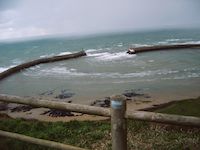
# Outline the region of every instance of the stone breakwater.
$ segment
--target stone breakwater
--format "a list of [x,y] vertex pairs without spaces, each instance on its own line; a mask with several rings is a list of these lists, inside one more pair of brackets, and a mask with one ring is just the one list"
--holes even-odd
[[176,44],[176,45],[174,44],[172,45],[163,45],[147,46],[142,47],[128,48],[130,49],[126,52],[129,54],[133,54],[145,52],[155,51],[166,50],[173,50],[177,49],[192,48],[200,48],[200,44]]
[[48,63],[64,60],[75,58],[82,57],[80,56],[84,56],[87,54],[83,51],[81,51],[76,53],[64,55],[55,56],[47,58],[43,58],[27,62],[11,68],[7,70],[0,73],[0,80],[1,80],[7,77],[24,69],[37,65],[44,63]]

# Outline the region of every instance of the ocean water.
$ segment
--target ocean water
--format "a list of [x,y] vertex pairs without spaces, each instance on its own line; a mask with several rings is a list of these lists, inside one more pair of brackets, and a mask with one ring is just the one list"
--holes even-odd
[[125,54],[129,47],[133,47],[168,44],[187,43],[200,43],[200,29],[195,29],[191,30],[171,30],[131,33],[116,34],[70,38],[61,37],[57,38],[49,38],[16,42],[0,42],[0,72],[24,62],[40,58],[53,56],[67,54],[79,51],[84,49],[88,55],[80,58],[68,60],[47,64],[38,65],[27,69],[0,81],[0,93],[23,96],[38,96],[48,91],[53,92],[45,96],[54,97],[62,91],[66,91],[74,94],[71,99],[76,103],[90,103],[96,99],[100,99],[115,94],[120,94],[127,90],[138,90],[149,95],[160,95],[164,100],[170,98],[180,98],[200,96],[200,48],[169,51],[159,51],[143,53],[132,55]]

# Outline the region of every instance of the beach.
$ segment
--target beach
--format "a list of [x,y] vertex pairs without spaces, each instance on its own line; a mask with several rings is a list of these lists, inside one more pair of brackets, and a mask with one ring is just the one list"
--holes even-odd
[[[199,48],[187,48],[182,50],[172,51],[168,50],[137,54],[130,55],[125,52],[131,47],[140,47],[156,45],[191,44],[199,44],[200,36],[200,29],[186,30],[173,30],[153,31],[133,33],[115,34],[83,37],[71,39],[63,37],[58,37],[16,42],[0,42],[0,50],[2,54],[0,57],[0,73],[15,66],[31,61],[56,56],[61,56],[74,53],[83,49],[87,55],[76,59],[64,60],[52,63],[42,64],[27,68],[0,81],[0,93],[25,97],[35,97],[47,100],[52,100],[63,102],[68,102],[78,104],[91,105],[97,101],[103,101],[107,99],[112,95],[126,95],[132,92],[133,97],[127,97],[128,110],[136,110],[143,109],[172,101],[198,97],[200,89],[200,52]],[[11,113],[8,111],[9,115],[15,118],[20,117],[43,120],[72,120],[76,118],[89,118],[94,120],[99,117],[83,115],[72,117],[50,117],[47,115],[39,115],[45,110],[37,108],[26,112],[17,112]]]
[[[44,113],[49,111],[51,109],[45,108],[30,108],[30,110],[21,109],[21,110],[16,111],[12,111],[13,108],[17,108],[25,105],[15,104],[8,104],[7,107],[9,108],[3,111],[0,111],[1,114],[5,114],[12,118],[20,118],[30,120],[35,120],[49,122],[54,122],[58,121],[67,122],[75,120],[80,121],[94,121],[107,120],[111,118],[107,117],[93,115],[89,115],[80,113],[71,112],[69,113],[74,115],[70,116],[68,115],[64,116],[58,115],[52,116],[54,115],[48,113],[44,114]],[[127,105],[127,109],[128,111],[145,110],[149,110],[149,109],[162,107],[171,103],[172,102],[179,101],[187,99],[195,98],[199,97],[199,95],[191,97],[192,96],[186,95],[188,96],[172,97],[165,97],[165,101],[163,101],[164,96],[156,95],[147,98],[146,96],[137,96],[129,100],[126,101]],[[53,100],[48,98],[47,98],[47,100]]]

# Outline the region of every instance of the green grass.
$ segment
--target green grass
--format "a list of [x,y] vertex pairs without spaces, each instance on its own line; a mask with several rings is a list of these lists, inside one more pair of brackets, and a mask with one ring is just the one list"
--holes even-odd
[[179,101],[163,108],[157,109],[156,112],[172,114],[183,115],[189,116],[193,116],[200,117],[200,97],[199,97],[195,99],[190,99]]
[[[0,129],[2,130],[9,131],[26,135],[38,138],[56,141],[59,142],[84,148],[100,150],[107,150],[111,149],[110,121],[82,121],[60,122],[49,122],[29,121],[20,119],[16,119],[6,118],[0,117]],[[177,127],[171,126],[132,120],[128,120],[128,148],[131,149],[147,150],[151,149],[158,150],[162,149],[167,150],[187,149],[191,150],[195,150],[200,149],[200,129],[194,128],[195,129],[189,128]],[[155,111],[160,112],[174,114],[200,116],[199,110],[200,106],[199,98],[195,99],[181,101],[173,104],[165,108],[161,108]],[[6,138],[0,137],[0,150],[44,150],[48,149],[48,148]]]
[[[54,122],[56,123],[51,122],[47,123],[47,122],[32,121],[28,121],[20,119],[2,119],[0,123],[0,129],[6,131],[10,131],[38,138],[61,142],[80,147],[83,147],[92,149],[93,147],[93,143],[99,144],[97,143],[103,140],[110,130],[110,126],[109,122],[98,122],[82,121],[84,122],[72,121],[67,123],[61,122]],[[9,140],[6,140],[7,144],[9,147],[4,149],[16,149],[16,146],[12,147],[9,143]],[[35,147],[32,147],[34,148],[28,146],[26,149],[35,149]],[[19,148],[19,150],[22,148],[19,146],[18,150]],[[18,142],[17,145],[19,145],[20,144]]]

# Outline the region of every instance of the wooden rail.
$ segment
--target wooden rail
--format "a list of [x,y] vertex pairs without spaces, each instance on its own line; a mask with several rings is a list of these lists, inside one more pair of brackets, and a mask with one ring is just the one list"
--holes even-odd
[[75,58],[83,56],[84,56],[87,54],[83,51],[81,51],[76,53],[64,55],[59,56],[55,56],[47,58],[43,58],[27,62],[11,68],[5,71],[0,73],[0,80],[1,80],[7,77],[24,69],[37,65],[44,63],[46,63],[58,61],[69,59]]
[[[0,101],[10,103],[17,103],[29,105],[37,107],[43,107],[52,108],[60,110],[64,110],[89,114],[105,116],[110,117],[111,115],[112,142],[112,146],[113,150],[126,150],[127,148],[127,143],[126,139],[127,133],[126,120],[127,118],[132,119],[147,121],[161,123],[177,125],[184,126],[196,127],[200,128],[200,118],[198,117],[186,116],[176,115],[172,115],[159,113],[140,111],[126,111],[126,103],[123,96],[117,96],[111,97],[111,109],[102,108],[98,107],[83,105],[66,103],[62,102],[57,102],[44,100],[33,98],[25,98],[16,96],[12,96],[3,94],[0,94]],[[0,132],[0,135],[5,136],[11,136],[9,137],[14,138],[17,136],[13,133],[4,134],[4,132]],[[32,142],[23,137],[23,135],[17,135],[21,138],[19,139],[23,141]],[[35,144],[40,144],[40,142],[36,142]],[[58,147],[55,148],[63,149],[62,148],[58,146]],[[40,140],[42,139],[38,139],[36,140]],[[45,146],[49,146],[48,144]],[[13,136],[10,135],[13,134]]]
[[174,44],[172,45],[163,45],[147,46],[141,47],[129,48],[129,51],[128,49],[127,53],[132,54],[140,53],[145,52],[155,51],[164,50],[173,50],[177,49],[190,48],[200,48],[200,44],[176,44],[176,45]]
[[86,150],[78,147],[75,147],[73,146],[60,143],[52,141],[50,141],[42,139],[35,138],[19,134],[10,132],[8,132],[0,130],[0,136],[5,136],[3,137],[11,138],[22,141],[27,142],[34,144],[35,144],[48,147],[50,148],[54,148],[64,150]]
[[[89,114],[104,116],[110,117],[111,115],[110,109],[92,106],[77,104],[66,103],[64,102],[50,101],[34,98],[27,98],[2,94],[0,94],[0,101],[5,102],[12,103],[16,103],[29,105],[37,107],[43,107],[56,109],[60,110],[64,110]],[[177,115],[171,115],[167,114],[150,112],[144,111],[126,111],[125,118],[129,118],[139,120],[143,120],[160,123],[174,124],[175,125],[200,127],[200,118],[196,117],[185,116]]]

